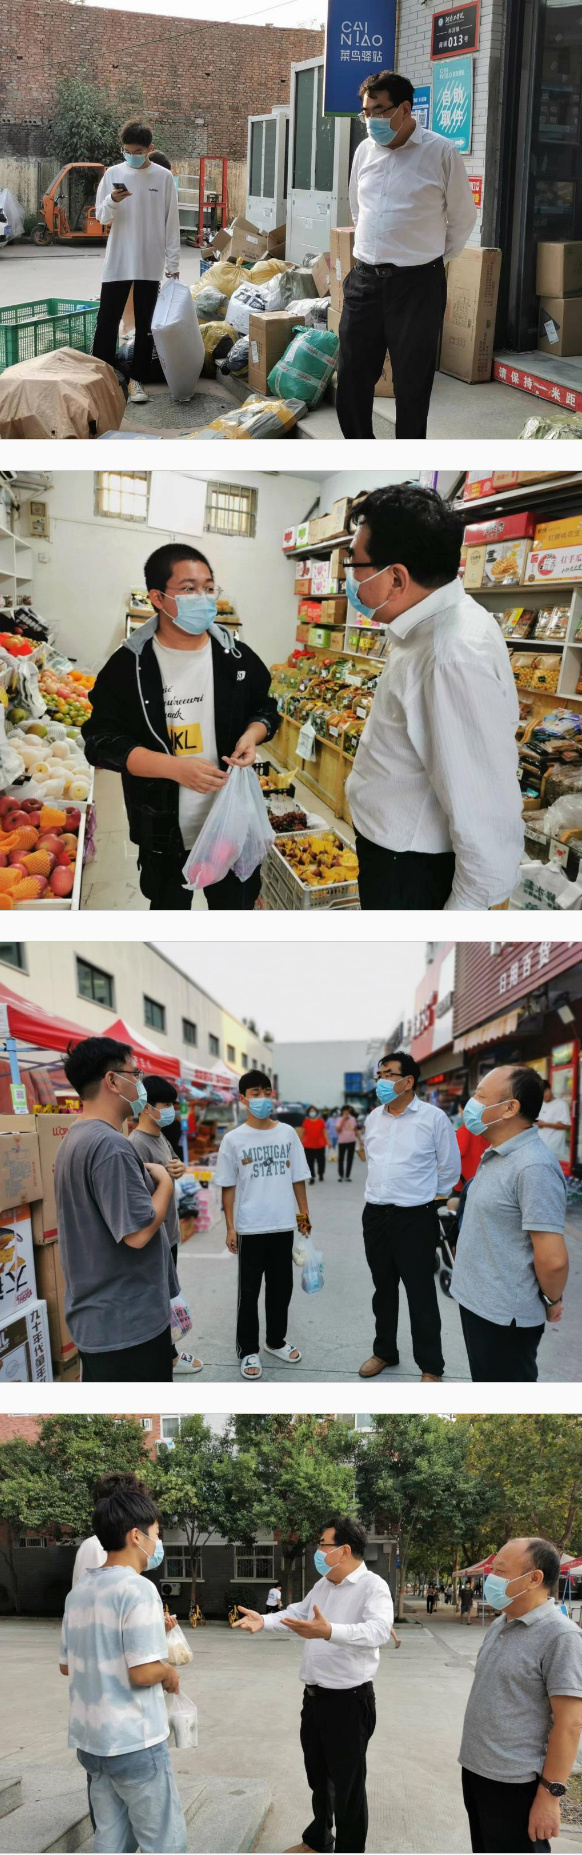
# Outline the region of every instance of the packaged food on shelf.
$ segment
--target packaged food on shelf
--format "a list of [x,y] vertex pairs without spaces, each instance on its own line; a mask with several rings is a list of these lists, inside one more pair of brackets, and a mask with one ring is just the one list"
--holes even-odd
[[582,545],[545,550],[534,548],[530,553],[525,574],[525,583],[574,582],[582,580]]
[[[527,538],[522,540],[518,539],[486,547],[482,586],[519,585],[525,577],[527,560],[530,549],[530,542]],[[465,587],[468,582],[465,575]]]
[[465,590],[472,591],[482,587],[485,564],[485,545],[479,546],[467,546],[465,554],[464,571],[463,577]]
[[505,637],[510,639],[530,637],[536,622],[536,610],[529,610],[519,607],[507,609],[501,616],[501,628]]
[[519,538],[533,538],[537,531],[535,514],[531,512],[520,512],[491,518],[480,523],[468,524],[464,531],[464,543],[467,548],[484,545],[495,545]]
[[574,546],[578,547],[582,545],[582,515],[557,520],[543,521],[536,524],[534,539],[534,546],[536,550],[544,548],[560,548]]
[[558,641],[565,639],[568,623],[570,610],[569,606],[563,607],[557,606],[550,609],[539,609],[533,633],[534,638],[546,638]]
[[530,689],[537,690],[550,694],[557,691],[560,672],[560,659],[558,655],[545,655],[533,656],[529,685]]

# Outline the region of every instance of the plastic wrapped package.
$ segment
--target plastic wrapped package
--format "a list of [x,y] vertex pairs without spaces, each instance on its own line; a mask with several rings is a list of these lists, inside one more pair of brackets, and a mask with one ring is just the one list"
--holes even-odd
[[176,1694],[166,1693],[165,1697],[171,1733],[177,1750],[194,1749],[198,1744],[198,1718],[196,1706],[186,1694],[180,1691]]
[[220,260],[212,266],[211,278],[206,281],[211,283],[211,287],[215,289],[229,299],[244,279],[245,273],[242,268],[242,262],[236,262],[228,260]]
[[582,438],[582,414],[555,410],[551,412],[539,412],[529,417],[520,435],[520,439],[541,440],[569,440]]
[[264,283],[290,271],[293,267],[284,260],[277,259],[273,257],[263,257],[255,262],[247,274],[254,284]]
[[71,348],[60,349],[18,363],[5,369],[0,378],[0,438],[90,439],[118,429],[124,416],[127,396],[113,368],[95,357]]
[[181,1294],[171,1298],[171,1338],[177,1345],[191,1329],[193,1325],[189,1306]]
[[242,882],[247,880],[266,856],[275,836],[269,823],[267,811],[257,775],[252,767],[232,767],[225,785],[220,790],[213,802],[212,808],[187,859],[183,872],[186,883],[194,890],[213,885],[233,870]]
[[224,374],[231,373],[236,376],[248,373],[249,347],[249,337],[240,336],[233,344],[226,355],[217,359],[216,366],[219,373]]
[[549,768],[544,777],[542,784],[542,797],[544,804],[549,808],[554,802],[571,793],[582,792],[582,766],[565,766],[557,765]]
[[171,1666],[175,1667],[184,1666],[192,1662],[193,1656],[180,1625],[176,1624],[166,1635],[166,1657]]
[[267,304],[262,290],[248,283],[240,286],[234,293],[230,300],[228,313],[230,321],[242,335],[249,335],[249,322],[251,314],[266,312]]
[[302,399],[276,400],[254,393],[238,408],[231,413],[221,416],[208,425],[185,434],[189,438],[203,438],[207,440],[237,440],[277,438],[287,436],[308,408]]
[[226,358],[237,338],[237,330],[227,322],[212,321],[199,324],[205,352],[205,356],[203,372],[206,377],[214,377],[218,358]]
[[301,1285],[304,1292],[311,1294],[321,1291],[324,1286],[323,1257],[321,1252],[316,1249],[311,1238],[307,1237],[305,1244],[305,1257],[302,1270]]
[[268,377],[268,386],[272,393],[283,398],[292,398],[300,392],[308,406],[313,407],[319,403],[328,385],[335,367],[339,348],[339,338],[331,331],[321,329],[301,330],[294,336],[284,355],[275,365]]
[[193,396],[204,364],[205,350],[190,290],[177,279],[170,279],[160,288],[152,319],[152,333],[157,351],[172,398],[178,402],[184,402]]
[[582,792],[565,795],[554,802],[542,815],[544,823],[544,832],[547,837],[565,837],[582,832]]
[[190,294],[198,320],[202,321],[223,319],[226,312],[228,297],[223,292],[206,278],[190,286]]

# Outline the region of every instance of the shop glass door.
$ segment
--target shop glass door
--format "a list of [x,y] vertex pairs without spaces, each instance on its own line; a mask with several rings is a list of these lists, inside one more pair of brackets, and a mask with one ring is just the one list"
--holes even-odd
[[570,1111],[571,1123],[570,1139],[566,1136],[566,1149],[567,1155],[566,1170],[570,1171],[573,1156],[576,1152],[576,1134],[577,1084],[579,1049],[578,1042],[555,1046],[551,1053],[550,1078],[552,1092],[555,1098],[567,1102]]
[[511,187],[513,206],[509,214],[502,209],[504,258],[509,344],[523,351],[537,348],[538,304],[536,289],[536,245],[543,241],[561,242],[582,239],[582,0],[527,0],[520,8],[521,76],[506,69],[507,117],[513,112],[516,157],[508,164],[509,140],[502,157],[501,191]]

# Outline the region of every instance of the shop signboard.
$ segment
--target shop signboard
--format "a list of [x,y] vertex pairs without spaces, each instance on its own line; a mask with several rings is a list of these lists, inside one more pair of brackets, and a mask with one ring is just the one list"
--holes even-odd
[[479,43],[480,0],[467,0],[467,4],[462,4],[455,8],[433,13],[431,39],[431,61],[435,62],[441,59],[448,59],[477,51]]
[[544,987],[548,981],[582,964],[582,942],[542,941],[530,943],[493,942],[489,943],[460,942],[457,949],[454,1014],[454,1035],[458,1036],[506,1013],[520,1000]]
[[363,79],[373,73],[394,69],[396,26],[396,0],[368,0],[363,10],[345,8],[345,0],[328,0],[323,115],[356,116],[362,110],[358,91]]
[[460,153],[467,154],[471,151],[473,100],[473,58],[468,56],[440,63],[435,66],[433,89],[433,130],[452,142]]
[[427,85],[416,88],[413,95],[412,113],[422,128],[430,129],[431,86]]

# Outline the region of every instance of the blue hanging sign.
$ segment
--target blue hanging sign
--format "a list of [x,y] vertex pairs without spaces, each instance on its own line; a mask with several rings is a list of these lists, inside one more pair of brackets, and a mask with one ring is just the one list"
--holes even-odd
[[412,109],[412,113],[422,128],[430,129],[431,85],[425,85],[414,90]]
[[378,75],[381,70],[394,70],[396,25],[396,0],[365,0],[363,11],[351,11],[345,0],[328,0],[323,115],[356,116],[362,107],[358,93],[360,85],[371,74]]
[[473,60],[471,55],[437,63],[434,68],[432,129],[452,142],[459,152],[466,154],[470,152],[472,135],[473,85]]

